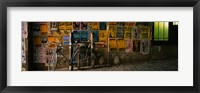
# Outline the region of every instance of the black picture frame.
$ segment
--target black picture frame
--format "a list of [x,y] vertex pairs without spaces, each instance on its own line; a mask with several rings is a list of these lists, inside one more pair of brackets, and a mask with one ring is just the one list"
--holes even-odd
[[[39,93],[43,92],[50,93],[69,93],[78,93],[87,92],[91,93],[96,92],[106,92],[127,93],[161,93],[198,93],[200,92],[199,87],[200,81],[199,74],[200,67],[198,53],[200,52],[199,47],[198,49],[200,43],[199,42],[200,37],[197,35],[200,35],[198,31],[200,30],[200,25],[199,27],[200,21],[200,0],[1,0],[0,3],[0,21],[0,34],[0,87],[0,91],[3,93],[35,93],[35,92]],[[179,86],[141,86],[143,87],[137,86],[132,87],[128,86],[89,86],[85,87],[83,86],[71,87],[73,86],[67,87],[61,87],[55,86],[49,87],[45,86],[39,87],[40,86],[35,87],[27,86],[7,86],[7,32],[7,7],[69,7],[67,6],[74,7],[89,7],[87,6],[96,7],[149,7],[193,7],[193,24],[194,22],[193,29],[193,55],[194,53],[193,62],[193,75],[194,73],[193,80],[193,84],[195,85],[190,87],[186,86],[185,87]]]

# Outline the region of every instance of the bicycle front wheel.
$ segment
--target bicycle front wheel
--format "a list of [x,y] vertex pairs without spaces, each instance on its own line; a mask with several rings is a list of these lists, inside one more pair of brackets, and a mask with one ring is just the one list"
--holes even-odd
[[95,65],[95,61],[96,57],[94,52],[92,51],[90,55],[90,66],[92,69]]
[[83,62],[84,64],[83,60],[84,62],[84,57],[83,53],[80,52],[82,51],[78,50],[75,52],[74,60],[77,65],[77,67],[79,70],[82,66],[83,68]]

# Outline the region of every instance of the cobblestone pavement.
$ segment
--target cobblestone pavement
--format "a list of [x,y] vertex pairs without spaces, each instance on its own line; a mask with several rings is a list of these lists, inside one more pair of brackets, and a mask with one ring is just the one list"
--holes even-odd
[[[90,69],[83,69],[78,71],[178,71],[178,59],[168,59],[166,60],[154,60],[142,62],[125,63],[124,63],[117,66],[115,65],[111,66],[97,67]],[[67,68],[62,68],[64,69],[59,69],[59,71],[67,70]],[[75,70],[77,71],[76,68]]]

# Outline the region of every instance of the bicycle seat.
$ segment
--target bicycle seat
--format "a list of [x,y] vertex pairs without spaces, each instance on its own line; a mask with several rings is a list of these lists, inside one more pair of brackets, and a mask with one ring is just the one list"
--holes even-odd
[[82,43],[77,43],[78,48],[86,48],[86,44]]
[[81,43],[83,43],[88,44],[92,42],[88,41],[81,41]]
[[90,43],[79,43],[77,44],[79,48],[89,48],[90,47]]

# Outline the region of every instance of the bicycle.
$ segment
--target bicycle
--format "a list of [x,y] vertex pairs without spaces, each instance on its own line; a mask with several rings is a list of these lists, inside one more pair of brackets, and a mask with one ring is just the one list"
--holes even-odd
[[74,59],[77,64],[77,68],[80,69],[85,67],[90,68],[94,67],[95,63],[96,56],[93,50],[93,49],[92,45],[90,41],[82,41],[79,43],[77,43],[78,47],[75,53],[74,58]]
[[[90,68],[94,67],[95,63],[96,56],[95,55],[92,48],[91,49],[91,45],[89,41],[77,43],[77,41],[74,41],[76,42],[72,45],[70,46],[72,46],[71,51],[72,49],[71,59],[70,59],[67,57],[62,53],[63,47],[62,48],[61,44],[57,44],[57,48],[56,52],[57,54],[61,54],[65,59],[66,61],[64,62],[69,62],[69,70],[72,71],[73,71],[75,66],[79,69],[81,69],[82,66],[83,68],[83,64],[86,63],[88,67],[89,63],[91,65],[89,66]],[[54,68],[54,72],[56,70],[57,64],[58,63],[57,61]]]

